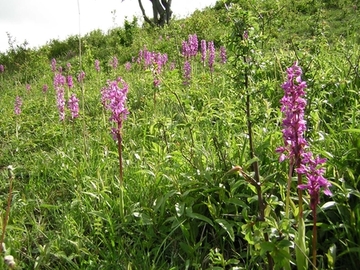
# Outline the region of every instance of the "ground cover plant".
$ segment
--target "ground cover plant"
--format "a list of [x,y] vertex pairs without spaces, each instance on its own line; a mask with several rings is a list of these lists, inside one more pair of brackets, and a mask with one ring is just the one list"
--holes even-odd
[[136,18],[105,34],[95,31],[83,37],[71,37],[65,41],[53,41],[38,50],[13,45],[9,36],[10,51],[0,56],[0,134],[1,216],[2,268],[33,269],[341,269],[356,269],[360,261],[359,151],[360,147],[359,106],[359,68],[360,59],[359,38],[353,26],[336,39],[326,25],[336,25],[339,11],[344,13],[343,21],[349,25],[356,25],[358,16],[357,1],[297,1],[275,1],[220,1],[213,7],[160,28],[137,25]]

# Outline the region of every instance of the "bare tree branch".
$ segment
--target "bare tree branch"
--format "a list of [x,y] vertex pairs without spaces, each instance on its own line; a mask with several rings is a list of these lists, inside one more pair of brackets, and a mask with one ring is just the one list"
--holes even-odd
[[139,6],[142,12],[144,20],[152,26],[155,26],[153,22],[148,18],[146,14],[143,6],[141,0],[138,0]]

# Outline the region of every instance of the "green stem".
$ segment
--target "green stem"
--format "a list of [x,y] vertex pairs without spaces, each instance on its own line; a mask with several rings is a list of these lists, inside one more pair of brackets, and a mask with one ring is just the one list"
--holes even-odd
[[317,269],[316,266],[316,262],[317,250],[316,245],[317,247],[317,227],[316,225],[317,221],[316,208],[315,206],[312,212],[313,212],[313,228],[312,245],[312,256],[313,268],[314,270]]
[[121,131],[120,129],[117,133],[118,148],[119,164],[119,176],[120,194],[120,215],[122,221],[124,218],[124,206],[123,179],[123,173],[122,154],[122,140]]

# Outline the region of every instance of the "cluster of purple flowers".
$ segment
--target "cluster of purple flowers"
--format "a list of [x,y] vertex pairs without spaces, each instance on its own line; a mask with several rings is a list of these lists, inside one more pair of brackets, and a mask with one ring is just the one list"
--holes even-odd
[[[71,75],[68,75],[66,78],[60,71],[56,73],[56,60],[52,59],[51,63],[51,67],[54,72],[55,70],[54,80],[53,82],[56,94],[57,109],[58,107],[60,121],[65,121],[65,107],[66,103],[65,96],[65,83],[70,89],[74,87],[73,79]],[[75,94],[72,94],[68,101],[68,107],[71,113],[72,120],[79,116],[79,100],[77,99]],[[82,82],[85,76],[85,72],[81,71],[78,77],[79,82]],[[45,83],[43,86],[43,91],[45,94],[48,90],[48,87]],[[67,68],[70,70],[71,66],[68,62]]]
[[78,81],[79,83],[83,83],[83,82],[85,78],[85,72],[83,71],[81,71],[78,76]]
[[183,67],[184,75],[183,73],[184,79],[183,83],[184,85],[188,85],[190,84],[191,76],[191,67],[190,62],[186,60],[184,63],[184,69]]
[[69,89],[73,88],[73,79],[71,75],[68,75],[67,78],[67,84],[69,88]]
[[43,93],[47,93],[48,89],[48,85],[46,84],[44,84],[42,88]]
[[281,101],[282,106],[281,109],[285,116],[283,123],[283,137],[285,145],[276,149],[276,150],[280,155],[280,161],[287,159],[296,167],[296,171],[298,174],[305,175],[308,181],[307,184],[301,184],[297,187],[303,190],[307,189],[310,195],[310,208],[314,210],[319,202],[319,193],[321,188],[323,188],[326,195],[331,195],[329,188],[331,185],[329,181],[325,179],[323,175],[325,170],[322,166],[326,160],[318,157],[314,158],[312,153],[308,149],[308,144],[304,136],[304,132],[306,131],[306,121],[304,118],[304,113],[306,105],[305,94],[306,82],[301,80],[302,70],[295,62],[294,65],[287,69],[287,80],[282,86],[284,91],[284,95]]
[[3,73],[5,70],[4,64],[3,66],[1,63],[0,68],[0,73]]
[[215,48],[214,43],[213,41],[209,41],[208,44],[209,58],[208,60],[209,66],[211,73],[214,71],[215,53]]
[[201,60],[204,66],[205,66],[205,61],[207,54],[207,44],[206,40],[201,40]]
[[139,54],[136,62],[139,64],[143,63],[144,69],[150,68],[152,72],[154,80],[153,83],[154,87],[158,87],[161,83],[159,74],[160,75],[163,70],[163,68],[166,64],[168,61],[168,57],[166,53],[163,54],[159,52],[149,52],[145,46],[144,49],[139,51]]
[[100,61],[96,59],[94,64],[95,66],[95,70],[98,72],[100,72]]
[[125,63],[125,67],[126,71],[130,71],[131,67],[131,63],[129,61]]
[[225,64],[227,62],[227,58],[226,49],[224,46],[221,46],[220,49],[220,60],[221,58],[220,62],[223,64]]
[[61,121],[64,121],[65,117],[65,100],[64,95],[65,89],[64,91],[64,86],[66,82],[66,78],[60,73],[55,73],[54,80],[54,85],[56,93],[57,101],[57,105],[59,112],[59,117]]
[[[191,75],[191,68],[189,60],[192,57],[196,57],[199,49],[198,38],[196,34],[192,34],[194,35],[189,35],[188,40],[182,41],[182,54],[185,59],[184,66],[183,65],[184,84],[187,85],[190,83]],[[201,61],[205,68],[205,62],[208,55],[208,64],[211,73],[213,73],[216,53],[215,48],[213,40],[208,42],[205,40],[201,40],[200,43]],[[227,60],[226,51],[225,47],[221,45],[220,50],[220,63],[225,64]]]
[[71,113],[71,118],[73,119],[78,118],[79,114],[79,101],[76,96],[75,94],[72,94],[69,99],[68,102],[68,107]]
[[187,59],[191,58],[189,57],[194,57],[197,55],[198,49],[198,38],[196,34],[190,35],[192,34],[190,34],[187,41],[183,41],[182,44],[182,55]]
[[26,84],[26,90],[29,92],[31,89],[31,85],[30,84]]
[[118,60],[116,56],[113,56],[113,57],[110,62],[111,65],[113,69],[116,69],[118,66]]
[[54,57],[51,61],[51,68],[52,72],[55,72],[56,70],[56,65],[57,63],[55,58]]
[[20,115],[21,113],[22,99],[18,96],[16,96],[14,108],[14,112],[16,115]]
[[128,86],[122,78],[118,78],[117,80],[108,82],[106,87],[102,88],[101,92],[102,96],[101,100],[105,108],[111,112],[111,116],[109,120],[117,125],[111,129],[114,140],[117,140],[119,134],[121,134],[122,123],[126,118],[128,113],[129,113],[125,105],[127,97],[128,90]]

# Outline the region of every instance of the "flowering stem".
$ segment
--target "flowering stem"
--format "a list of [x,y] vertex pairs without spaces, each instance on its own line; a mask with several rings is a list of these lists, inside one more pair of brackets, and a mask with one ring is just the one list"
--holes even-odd
[[123,174],[122,157],[122,137],[120,132],[117,132],[118,149],[119,163],[119,182],[121,188],[123,185]]
[[317,225],[316,227],[317,220],[316,207],[315,207],[312,212],[313,214],[313,228],[312,245],[312,256],[313,268],[314,270],[318,268],[316,268],[316,263],[317,249],[316,247],[317,243]]
[[[302,193],[302,189],[298,188],[298,195],[299,217],[302,218],[303,216],[303,209],[302,205],[303,205]],[[296,168],[300,168],[301,166],[301,160],[300,151],[297,151],[296,155],[295,153],[296,163]],[[302,185],[302,174],[298,173],[297,174],[297,186]],[[299,149],[301,147],[296,134],[296,148]]]
[[118,149],[119,161],[119,176],[120,194],[120,216],[123,221],[124,215],[124,206],[123,181],[123,174],[122,155],[122,138],[120,130],[119,132],[117,132]]

